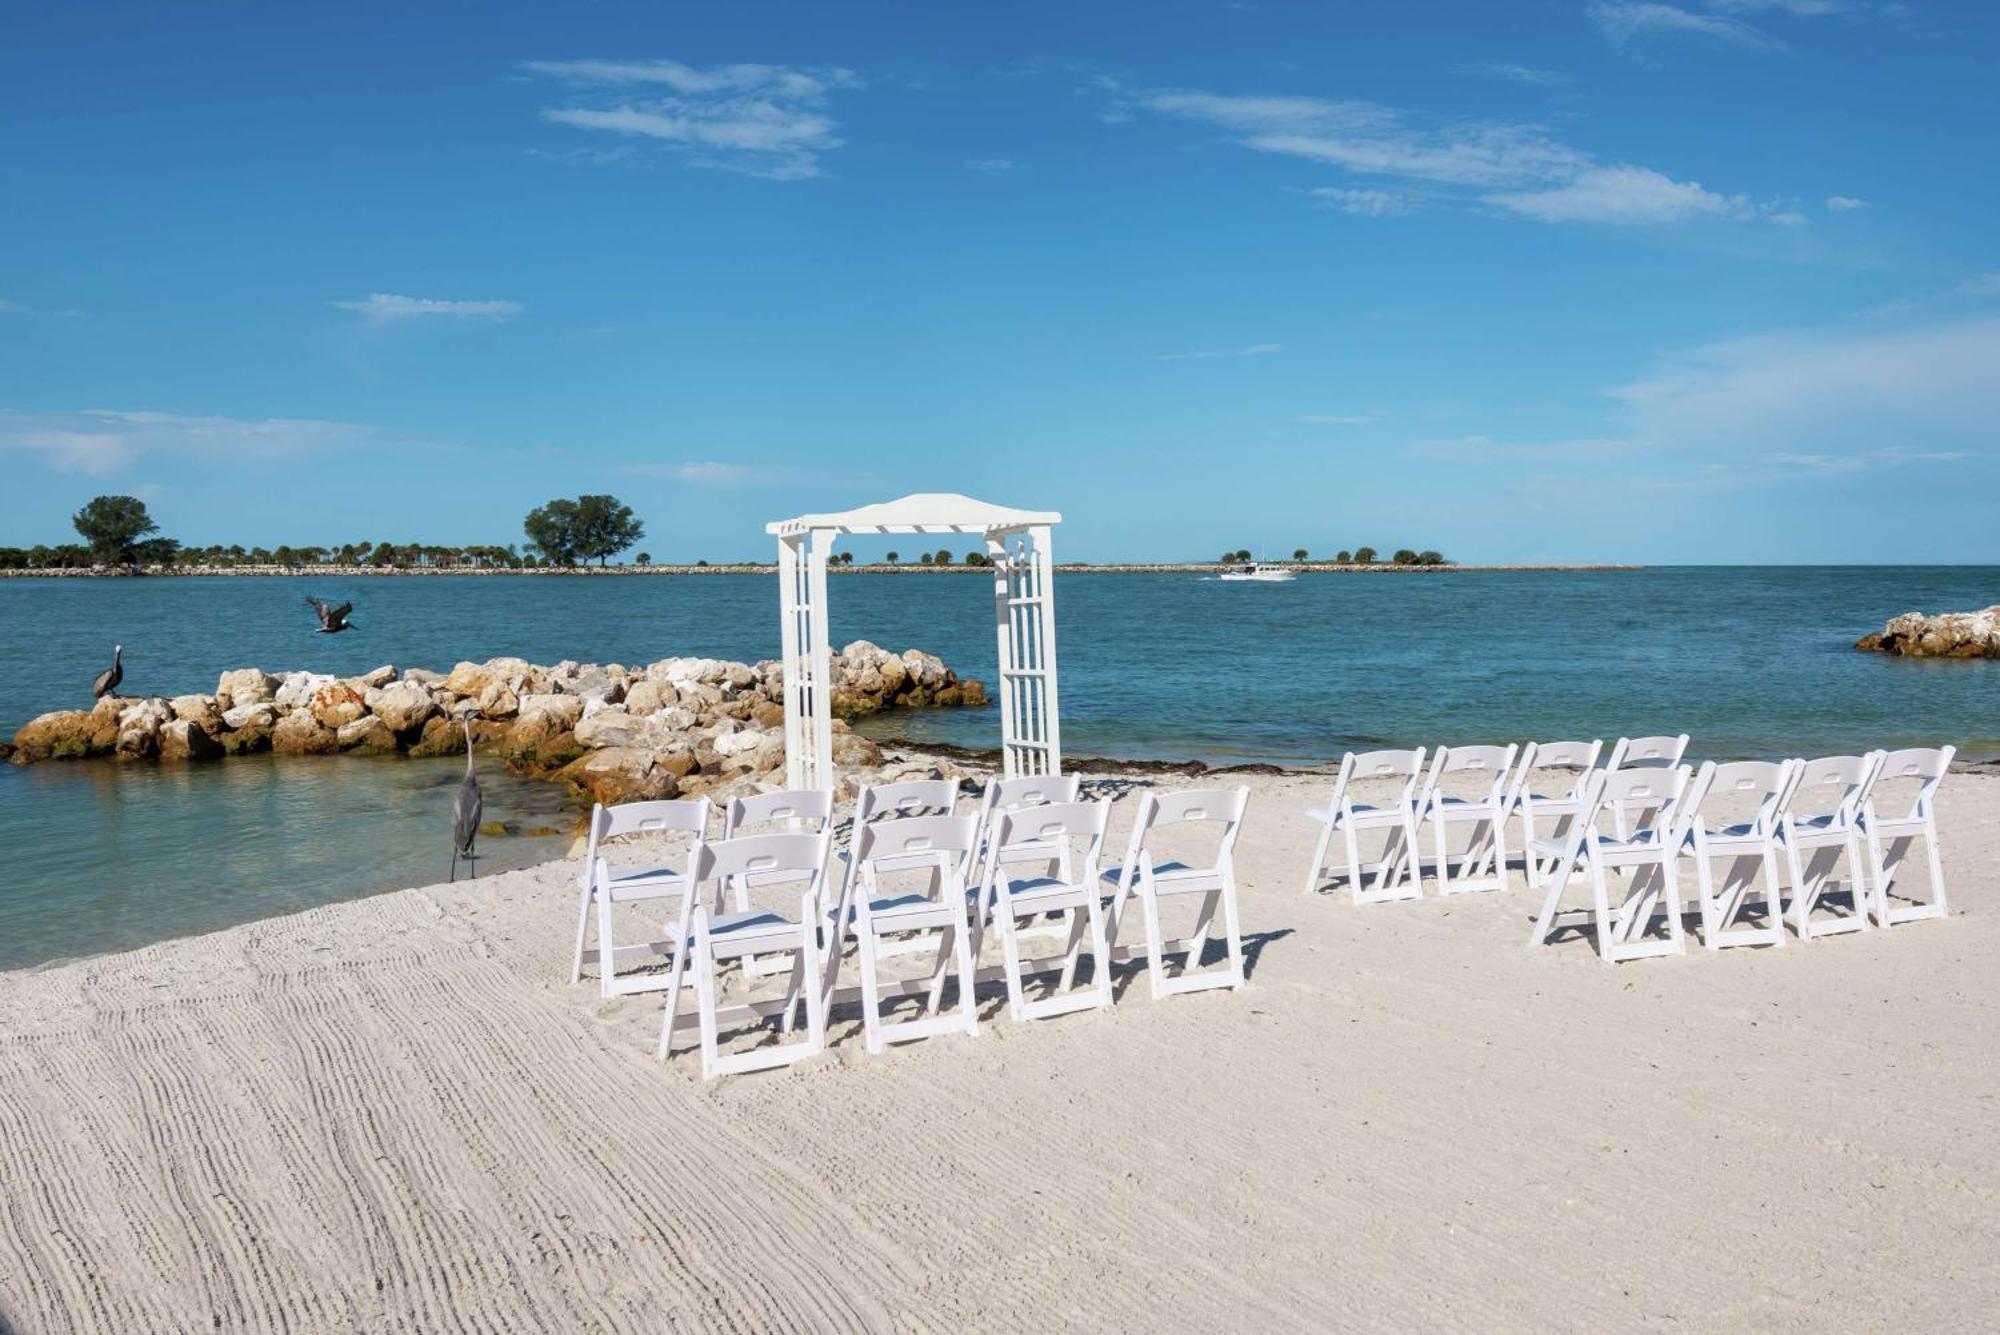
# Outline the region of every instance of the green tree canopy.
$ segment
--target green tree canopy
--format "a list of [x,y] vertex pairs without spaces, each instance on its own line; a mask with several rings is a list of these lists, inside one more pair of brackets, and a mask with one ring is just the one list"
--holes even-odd
[[1371,546],[1362,546],[1355,550],[1353,557],[1354,563],[1364,565],[1372,564],[1377,559],[1377,551]]
[[158,531],[158,526],[151,518],[142,500],[128,496],[97,496],[72,516],[74,527],[90,546],[92,555],[99,563],[127,563],[135,560],[135,548],[140,539]]
[[1417,564],[1418,553],[1413,549],[1397,549],[1392,558],[1395,565],[1412,565]]
[[1336,564],[1346,565],[1352,563],[1353,559],[1353,555],[1349,550],[1342,549],[1336,554],[1335,559]]
[[1296,549],[1293,554],[1293,560],[1297,562],[1304,562],[1308,556],[1308,549],[1301,547]]
[[595,558],[603,565],[610,556],[629,548],[645,536],[644,524],[636,518],[631,508],[614,496],[585,494],[573,500],[556,498],[530,512],[523,521],[524,533],[547,560],[569,566]]

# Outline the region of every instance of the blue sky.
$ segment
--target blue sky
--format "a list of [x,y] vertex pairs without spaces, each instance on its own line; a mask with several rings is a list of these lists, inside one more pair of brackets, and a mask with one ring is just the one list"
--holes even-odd
[[11,10],[0,76],[0,544],[66,540],[68,513],[100,491],[143,495],[167,532],[188,542],[518,541],[520,514],[551,496],[611,490],[642,513],[656,559],[765,557],[767,519],[934,489],[1066,512],[1058,552],[1083,559],[1207,557],[1225,548],[1437,547],[1463,560],[2000,561],[1992,498],[2000,492],[1999,14],[1989,5],[1858,0],[1538,0],[1326,4],[1154,2],[1142,5],[67,5]]

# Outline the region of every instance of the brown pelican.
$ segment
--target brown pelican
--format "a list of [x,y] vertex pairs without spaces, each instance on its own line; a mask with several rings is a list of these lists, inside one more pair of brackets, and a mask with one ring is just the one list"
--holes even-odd
[[333,607],[316,598],[307,597],[305,602],[313,608],[320,622],[318,633],[337,633],[356,627],[348,618],[352,609],[352,602]]
[[475,776],[472,732],[469,716],[462,720],[466,742],[466,772],[455,797],[453,827],[453,852],[449,879],[455,881],[456,865],[461,856],[470,864],[474,861],[474,843],[481,820],[483,801],[480,786]]
[[102,699],[111,693],[122,682],[122,645],[116,645],[114,649],[114,660],[112,666],[97,676],[94,681],[92,689],[95,698]]

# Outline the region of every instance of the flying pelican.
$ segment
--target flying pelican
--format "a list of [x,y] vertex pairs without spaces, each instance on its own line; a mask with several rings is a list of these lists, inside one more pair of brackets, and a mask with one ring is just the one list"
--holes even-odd
[[462,720],[466,742],[466,772],[455,797],[453,827],[453,852],[449,879],[455,882],[456,864],[462,856],[470,865],[474,859],[474,843],[480,823],[483,807],[481,790],[474,771],[473,739],[468,716]]
[[351,602],[333,607],[314,597],[306,597],[305,602],[314,609],[320,622],[318,633],[337,633],[356,627],[348,618],[352,608]]
[[111,693],[122,682],[122,645],[116,645],[114,649],[114,660],[112,666],[97,676],[94,680],[92,689],[95,698],[102,699]]

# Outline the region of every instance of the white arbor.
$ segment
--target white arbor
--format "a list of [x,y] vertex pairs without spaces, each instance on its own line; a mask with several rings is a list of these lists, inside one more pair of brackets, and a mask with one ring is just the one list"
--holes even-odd
[[1060,773],[1051,529],[1061,518],[1058,513],[1016,510],[949,493],[911,495],[842,513],[806,515],[767,525],[767,532],[778,536],[787,777],[793,788],[831,787],[836,781],[831,748],[831,658],[826,617],[826,566],[833,542],[842,534],[972,535],[982,538],[993,575],[1003,741],[1002,777]]

